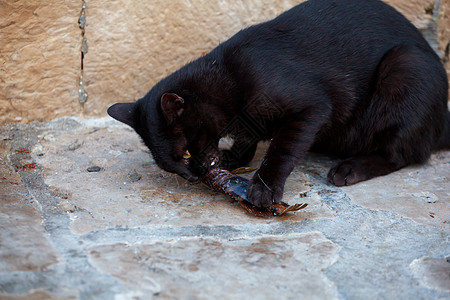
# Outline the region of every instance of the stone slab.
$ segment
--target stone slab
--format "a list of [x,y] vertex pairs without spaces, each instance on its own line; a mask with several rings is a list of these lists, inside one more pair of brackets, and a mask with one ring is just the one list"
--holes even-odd
[[387,176],[379,177],[353,186],[343,187],[343,191],[357,204],[372,209],[393,211],[401,215],[412,219],[416,222],[427,225],[437,227],[450,233],[450,152],[445,151],[439,153],[433,154],[429,162],[419,168],[416,166],[410,166]]
[[8,153],[18,151],[20,151],[25,163],[28,149],[10,149],[8,141],[0,139],[0,247],[0,272],[15,272],[19,271],[24,272],[40,271],[49,267],[58,262],[59,255],[50,242],[49,236],[42,225],[43,221],[40,214],[40,205],[25,187],[20,176],[11,164],[8,158]]
[[0,299],[5,300],[75,300],[79,298],[74,297],[61,297],[53,295],[45,291],[39,290],[37,291],[32,291],[26,295],[9,295],[0,293]]
[[[322,204],[317,196],[312,195],[306,198],[301,198],[308,190],[308,181],[302,173],[297,170],[291,175],[286,186],[285,201],[292,204],[307,202],[309,207],[301,211],[279,218],[255,218],[244,211],[239,204],[226,196],[212,191],[203,184],[191,184],[174,174],[170,174],[158,168],[148,151],[135,133],[127,127],[114,123],[114,127],[104,128],[86,128],[70,133],[60,133],[56,136],[43,133],[39,144],[32,150],[38,164],[43,167],[43,175],[46,184],[67,194],[68,198],[63,204],[63,209],[69,212],[72,223],[72,229],[75,233],[82,234],[107,228],[122,227],[163,226],[168,224],[172,226],[244,224],[248,223],[297,222],[307,219],[334,217],[332,210]],[[262,159],[263,148],[252,165],[258,166]],[[100,172],[88,172],[87,168],[97,166],[101,168]],[[138,174],[142,177],[137,182],[130,177],[134,174]]]
[[[358,197],[326,182],[326,174],[335,161],[327,157],[310,154],[298,164],[289,184],[286,201],[290,202],[301,193],[306,192],[306,197],[300,200],[310,204],[308,208],[285,219],[258,219],[248,215],[230,200],[202,186],[188,184],[156,168],[149,154],[132,131],[112,120],[63,118],[49,123],[17,124],[0,127],[2,179],[0,185],[1,238],[14,239],[7,247],[1,247],[0,299],[157,299],[180,298],[185,294],[197,299],[218,298],[245,298],[268,299],[276,298],[329,299],[390,299],[446,299],[450,297],[447,274],[450,249],[450,232],[433,221],[448,215],[447,181],[443,180],[448,169],[448,152],[435,153],[428,164],[410,167],[377,180],[367,181],[366,191],[382,190],[392,195],[403,193],[400,200],[391,204],[374,192],[361,193]],[[429,204],[441,204],[432,222],[420,220],[423,213],[428,212]],[[418,190],[438,203],[418,203]],[[88,167],[99,166],[99,172],[87,172]],[[253,164],[257,165],[264,150],[263,146]],[[26,232],[21,223],[24,219],[30,222]],[[9,222],[20,217],[20,223]]]
[[337,299],[337,287],[324,276],[323,271],[338,259],[339,246],[328,240],[319,231],[300,235],[280,236],[268,236],[254,239],[240,238],[226,240],[209,238],[191,238],[162,241],[146,244],[128,244],[100,245],[89,250],[89,261],[100,270],[109,273],[131,287],[139,294],[146,295],[157,295],[165,299],[243,299],[251,296],[252,299],[275,299],[281,296],[285,299],[305,298],[310,299]]
[[428,257],[422,257],[424,258],[417,259],[412,262],[410,266],[416,277],[421,284],[429,288],[433,289],[440,290],[450,293],[450,263],[449,258],[445,259],[440,259]]

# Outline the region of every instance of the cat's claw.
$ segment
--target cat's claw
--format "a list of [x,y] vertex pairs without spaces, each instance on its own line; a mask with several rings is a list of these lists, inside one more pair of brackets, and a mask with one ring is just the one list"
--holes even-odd
[[251,181],[248,188],[247,193],[248,201],[254,205],[261,208],[266,208],[264,209],[270,208],[273,204],[280,203],[282,197],[283,191],[276,187],[271,188],[264,182],[260,178],[257,174],[256,174]]

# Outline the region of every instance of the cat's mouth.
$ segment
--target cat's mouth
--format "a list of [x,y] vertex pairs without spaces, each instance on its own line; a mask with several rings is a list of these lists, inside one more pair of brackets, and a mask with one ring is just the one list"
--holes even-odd
[[192,156],[187,149],[184,155],[183,154],[183,159],[185,164],[192,173],[202,179],[210,170],[219,166],[220,158],[218,154],[213,154],[198,156]]

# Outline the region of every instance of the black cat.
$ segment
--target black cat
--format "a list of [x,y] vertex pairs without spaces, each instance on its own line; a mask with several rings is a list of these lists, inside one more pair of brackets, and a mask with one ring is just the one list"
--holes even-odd
[[[297,163],[308,150],[346,158],[329,171],[328,180],[337,185],[348,185],[390,173],[408,165],[426,162],[432,150],[450,147],[450,114],[447,107],[448,85],[446,73],[439,59],[415,27],[393,8],[378,0],[310,0],[291,9],[273,20],[244,29],[206,55],[190,63],[158,83],[141,99],[134,103],[118,103],[107,109],[110,116],[133,127],[150,149],[157,164],[165,170],[176,173],[189,180],[198,180],[209,168],[219,166],[230,168],[246,165],[253,157],[258,141],[271,140],[265,159],[252,180],[247,193],[251,202],[260,207],[267,207],[281,199],[285,181]],[[235,139],[231,150],[222,151],[218,149],[219,138],[230,136]],[[186,149],[193,155],[187,166],[183,158]]]

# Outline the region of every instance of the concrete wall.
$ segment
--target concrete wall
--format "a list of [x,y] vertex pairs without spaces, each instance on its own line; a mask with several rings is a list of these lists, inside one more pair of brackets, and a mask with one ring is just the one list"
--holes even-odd
[[[82,46],[82,30],[78,23],[84,1],[56,0],[52,1],[22,0],[11,1],[0,0],[0,123],[43,121],[66,115],[104,115],[107,107],[114,102],[135,100],[143,96],[157,81],[183,65],[215,47],[218,43],[227,39],[243,27],[272,18],[303,0],[245,0],[235,1],[213,0],[156,0],[152,1],[126,0],[108,0],[86,1],[84,36],[87,42],[83,62],[81,58]],[[443,55],[450,41],[450,0],[390,0],[386,1],[399,9],[419,28]],[[87,92],[87,101],[82,106],[79,101],[83,96]],[[449,71],[448,50],[444,59]],[[79,91],[81,74],[83,90]]]

